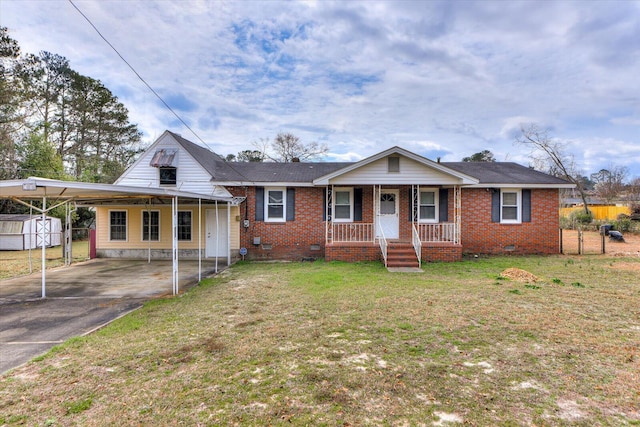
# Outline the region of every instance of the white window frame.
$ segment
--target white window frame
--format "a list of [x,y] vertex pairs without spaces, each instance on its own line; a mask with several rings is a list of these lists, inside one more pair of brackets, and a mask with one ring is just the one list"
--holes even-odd
[[[264,222],[277,222],[279,223],[286,222],[287,204],[287,187],[266,187],[264,193]],[[282,217],[278,217],[270,218],[269,215],[269,205],[270,207],[269,198],[270,200],[269,193],[272,191],[281,191],[283,199],[282,202],[283,209],[282,210]]]
[[[140,240],[143,242],[157,242],[161,241],[161,217],[160,210],[155,209],[151,210],[143,209],[145,210],[141,210],[141,233]],[[145,235],[145,231],[144,218],[145,214],[149,213],[149,214],[156,212],[158,216],[158,239],[144,239]],[[150,237],[151,237],[150,229],[149,231]],[[152,217],[150,214],[150,221]]]
[[[128,223],[129,219],[128,210],[124,209],[109,209],[108,212],[108,219],[109,227],[108,240],[115,242],[128,242]],[[124,212],[125,216],[125,239],[112,239],[112,226],[111,220],[112,220],[111,216],[112,212]]]
[[[501,189],[500,198],[500,222],[506,224],[520,224],[522,221],[522,189],[506,188],[508,189]],[[516,219],[506,219],[503,217],[504,207],[516,207]],[[516,193],[516,205],[504,205],[504,193]]]
[[180,224],[177,224],[178,229],[177,233],[178,239],[178,241],[183,242],[191,242],[193,241],[194,229],[193,223],[194,219],[194,212],[191,210],[178,210],[178,216],[177,216],[179,219],[180,213],[186,212],[190,213],[191,220],[189,225],[190,229],[190,239],[180,239],[180,232],[179,230]]
[[[333,215],[333,222],[353,222],[354,214],[354,193],[353,188],[349,187],[337,187],[333,189],[332,199],[333,201],[332,211]],[[336,204],[337,199],[336,194],[339,192],[349,192],[349,218],[336,218],[336,206],[345,206]]]
[[[421,223],[439,223],[439,189],[435,188],[420,188],[418,199],[418,221]],[[434,193],[434,219],[428,218],[421,218],[421,193]]]

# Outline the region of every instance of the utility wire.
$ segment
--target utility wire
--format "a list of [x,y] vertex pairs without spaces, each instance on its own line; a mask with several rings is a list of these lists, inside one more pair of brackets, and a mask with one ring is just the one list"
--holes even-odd
[[211,148],[171,107],[145,80],[136,70],[120,53],[107,39],[93,23],[79,8],[72,0],[67,0],[89,24],[104,41],[120,58],[131,70],[138,78],[161,102],[191,133],[211,151],[214,152]]

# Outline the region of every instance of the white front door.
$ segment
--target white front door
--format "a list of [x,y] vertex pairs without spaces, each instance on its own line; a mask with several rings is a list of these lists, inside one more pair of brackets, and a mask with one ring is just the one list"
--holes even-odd
[[399,216],[398,212],[399,194],[399,190],[392,190],[384,189],[380,191],[377,216],[378,222],[377,234],[379,235],[381,229],[386,239],[399,239]]
[[206,221],[205,227],[206,237],[205,257],[227,257],[228,251],[228,223],[227,208],[218,208],[218,209],[216,214],[216,209],[206,209],[205,217]]

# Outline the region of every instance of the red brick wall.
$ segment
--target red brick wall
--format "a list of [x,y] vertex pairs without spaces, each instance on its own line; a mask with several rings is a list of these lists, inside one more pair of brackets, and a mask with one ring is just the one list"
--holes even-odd
[[328,261],[337,260],[350,262],[367,261],[372,261],[381,260],[382,256],[380,248],[377,243],[344,243],[340,244],[333,244],[327,245],[325,253],[325,259]]
[[[240,235],[240,244],[248,250],[247,259],[255,259],[300,260],[307,257],[319,258],[324,257],[325,235],[323,216],[323,194],[324,188],[307,188],[299,187],[295,189],[295,220],[282,223],[274,223],[255,220],[255,187],[249,187],[245,190],[238,188],[229,190],[235,195],[246,196],[247,200],[241,206],[242,219],[248,218],[250,226],[246,228],[241,226]],[[253,245],[255,236],[262,240],[260,245]],[[318,245],[319,249],[312,248],[312,245]]]
[[462,260],[463,246],[450,243],[424,243],[422,246],[422,260],[426,262],[450,262]]
[[[554,254],[559,252],[558,190],[536,189],[531,190],[531,223],[503,224],[491,222],[491,192],[484,189],[462,189],[462,245],[440,244],[423,245],[423,260],[428,261],[451,261],[461,259],[463,253],[502,254],[506,253],[529,254]],[[295,220],[284,223],[271,223],[255,220],[255,188],[229,187],[233,195],[248,197],[240,208],[242,219],[249,218],[249,228],[240,227],[240,245],[248,249],[247,259],[276,259],[299,260],[305,257],[323,258],[330,260],[360,261],[381,259],[378,244],[330,245],[325,248],[325,231],[323,198],[324,188],[310,188],[298,187],[295,191]],[[409,220],[409,187],[403,185],[400,190],[399,210],[400,238],[407,241],[411,239],[411,224]],[[363,187],[363,222],[373,223],[373,187]],[[449,221],[454,222],[453,206],[454,202],[453,191],[449,190]],[[261,245],[253,245],[254,236],[261,238]],[[317,245],[320,249],[314,249],[311,245]]]
[[503,224],[491,222],[491,203],[492,191],[485,189],[463,189],[461,198],[462,206],[461,242],[465,253],[503,254],[507,253],[526,254],[554,254],[559,253],[559,216],[558,212],[559,202],[559,194],[557,189],[531,189],[531,222],[518,224]]

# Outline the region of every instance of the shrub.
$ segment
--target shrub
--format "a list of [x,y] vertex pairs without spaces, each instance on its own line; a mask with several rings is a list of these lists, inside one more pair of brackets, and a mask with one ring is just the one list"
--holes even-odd
[[632,222],[631,218],[627,215],[621,214],[613,224],[615,229],[621,232],[627,232],[631,231],[632,227]]
[[571,213],[570,216],[576,223],[584,225],[590,224],[593,220],[593,213],[590,211],[586,212],[583,210],[578,210]]

